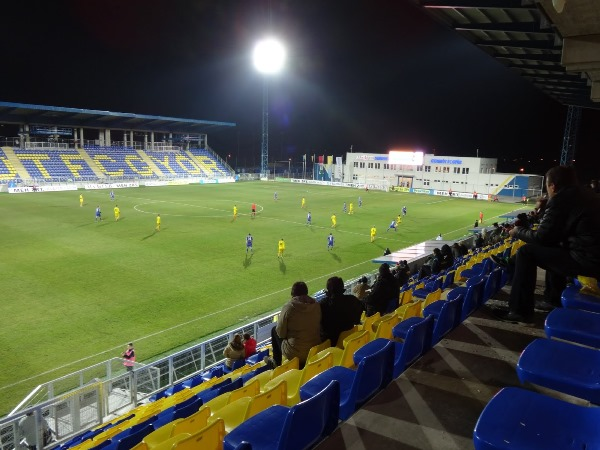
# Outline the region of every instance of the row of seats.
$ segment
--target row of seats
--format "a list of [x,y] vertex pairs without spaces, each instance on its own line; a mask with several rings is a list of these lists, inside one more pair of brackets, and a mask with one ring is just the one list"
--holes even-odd
[[478,420],[474,430],[473,438],[476,449],[511,449],[516,448],[539,449],[583,449],[600,448],[600,434],[597,427],[600,422],[600,325],[600,287],[594,279],[592,284],[587,286],[578,281],[562,292],[562,308],[554,309],[547,317],[545,323],[546,339],[536,339],[527,346],[520,356],[516,368],[517,374],[522,384],[529,383],[582,399],[588,405],[581,405],[518,387],[506,387],[499,391],[485,407]]
[[[194,160],[186,152],[148,152],[148,157],[158,166],[162,173],[158,175],[134,148],[90,147],[86,146],[84,150],[95,163],[98,170],[104,174],[109,176],[153,178],[159,176],[223,176],[231,172],[220,161],[207,151]],[[43,150],[15,149],[14,153],[28,173],[31,178],[54,179],[66,178],[73,179],[86,179],[96,177],[96,173],[84,158],[75,150],[58,151],[54,150]],[[9,172],[5,165],[0,164],[0,174]],[[0,158],[7,158],[3,151]]]
[[[405,290],[400,299],[402,306],[382,317],[378,314],[365,318],[363,323],[341,334],[334,348],[328,341],[311,349],[304,368],[299,370],[298,359],[293,359],[272,370],[261,362],[269,350],[264,350],[248,361],[239,360],[230,370],[221,365],[161,391],[152,398],[152,402],[133,411],[133,416],[122,417],[93,431],[97,435],[87,436],[62,447],[79,449],[100,448],[134,448],[140,450],[171,448],[198,448],[199,442],[206,448],[309,448],[335,429],[339,419],[346,420],[363,404],[396,377],[462,320],[464,299],[473,297],[473,293],[485,282],[481,276],[478,282],[463,288],[456,286],[445,301],[440,298],[440,287],[424,300],[412,296],[413,290]],[[499,279],[500,269],[496,269],[485,279]],[[474,296],[476,306],[483,296]],[[452,278],[453,270],[444,276]]]

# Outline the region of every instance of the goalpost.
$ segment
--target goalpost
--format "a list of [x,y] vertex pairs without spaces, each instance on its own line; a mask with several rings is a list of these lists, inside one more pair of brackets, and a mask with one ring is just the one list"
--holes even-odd
[[371,179],[367,178],[362,185],[358,186],[366,190],[367,188],[370,190],[378,190],[388,192],[390,188],[390,184],[389,180],[385,179]]

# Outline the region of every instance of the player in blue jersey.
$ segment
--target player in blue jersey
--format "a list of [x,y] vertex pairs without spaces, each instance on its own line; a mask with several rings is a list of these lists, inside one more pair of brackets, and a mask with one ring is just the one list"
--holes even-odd
[[362,199],[359,195],[358,200],[358,206],[361,207],[362,207]]
[[395,231],[397,231],[397,225],[396,220],[392,220],[386,232],[392,229]]
[[250,233],[249,233],[246,238],[246,252],[247,254],[249,250],[252,254],[253,252],[253,238]]
[[109,196],[110,194],[110,200],[113,201],[115,200],[115,197],[114,192],[115,191],[111,190]]
[[334,237],[331,232],[327,238],[327,249],[328,251],[333,249],[334,245]]
[[407,208],[408,207],[404,206],[402,208],[402,215],[405,216],[407,215]]
[[273,197],[276,202],[278,200],[278,196],[277,192],[274,192],[274,197]]
[[308,225],[312,225],[312,216],[310,210],[307,214],[306,224]]
[[343,213],[347,213],[347,206],[345,201],[343,204]]
[[100,206],[97,206],[96,210],[95,211],[95,221],[101,221],[101,213]]

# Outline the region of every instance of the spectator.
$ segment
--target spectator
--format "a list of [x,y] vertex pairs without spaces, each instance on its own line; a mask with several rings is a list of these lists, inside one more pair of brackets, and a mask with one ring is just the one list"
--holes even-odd
[[439,241],[443,240],[442,234],[440,233],[436,238],[437,241]]
[[455,259],[459,259],[463,256],[460,248],[459,244],[455,242],[451,247],[452,252],[454,260]]
[[543,218],[536,231],[522,226],[515,226],[509,233],[511,237],[527,242],[517,252],[514,261],[514,274],[508,311],[495,311],[495,315],[501,320],[523,324],[532,323],[534,310],[534,294],[538,266],[546,270],[546,279],[544,296],[547,306],[560,306],[560,295],[566,285],[567,277],[574,277],[580,275],[600,278],[600,198],[581,188],[578,184],[573,167],[557,166],[546,172],[546,185],[549,198]]
[[411,275],[409,266],[406,260],[404,260],[399,262],[395,268],[394,272],[394,276],[397,282],[398,286],[402,287],[407,283]]
[[245,351],[245,358],[249,358],[247,357],[254,355],[256,352],[257,342],[250,334],[246,333],[243,336],[243,343]]
[[225,349],[223,353],[226,359],[225,364],[231,370],[234,361],[245,358],[245,347],[242,341],[242,336],[239,334],[235,334],[233,340],[229,342]]
[[276,325],[272,330],[271,334],[272,340],[273,358],[266,357],[265,360],[269,366],[274,367],[281,365],[283,355],[289,360],[299,357],[300,367],[304,366],[310,348],[321,343],[320,333],[321,319],[321,307],[308,293],[307,285],[303,282],[295,282],[291,290],[291,299],[283,306]]
[[123,360],[123,364],[125,367],[127,371],[133,371],[136,359],[133,343],[129,342],[125,350],[122,354]]
[[481,233],[478,233],[475,238],[473,247],[476,249],[478,248],[482,248],[484,245],[484,239]]
[[39,427],[36,422],[36,418],[32,412],[30,412],[18,421],[18,428],[22,439],[24,439],[26,445],[29,450],[36,450],[38,439],[43,448],[44,447],[52,442],[52,431],[44,417],[40,417]]
[[388,248],[387,247],[384,251],[383,256],[386,256],[391,254],[392,253],[390,249]]
[[424,278],[430,275],[439,273],[441,266],[441,261],[442,257],[441,252],[439,248],[434,248],[432,254],[429,258],[423,265],[419,271],[418,280]]
[[377,280],[373,285],[371,291],[363,301],[366,306],[366,315],[371,316],[378,312],[383,316],[386,312],[388,304],[394,297],[398,302],[399,294],[399,287],[391,272],[388,264],[384,263],[379,268],[379,272]]
[[454,259],[451,248],[446,244],[445,244],[441,247],[440,254],[441,258],[440,263],[440,270],[446,270],[453,266],[454,262]]
[[326,289],[326,298],[320,302],[321,312],[321,335],[322,341],[329,339],[332,345],[336,345],[340,333],[351,328],[355,325],[359,324],[363,310],[363,306],[356,296],[352,295],[345,295],[345,287],[342,278],[338,277],[332,277],[327,280]]
[[359,279],[357,283],[352,289],[352,294],[356,297],[361,301],[366,297],[370,288],[368,284],[368,280],[366,276],[364,276]]

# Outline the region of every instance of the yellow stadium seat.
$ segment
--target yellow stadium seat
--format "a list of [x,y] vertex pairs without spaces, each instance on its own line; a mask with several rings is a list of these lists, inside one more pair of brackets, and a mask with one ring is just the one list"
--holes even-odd
[[223,440],[225,436],[225,426],[223,420],[218,420],[213,423],[208,425],[199,432],[184,439],[178,442],[173,446],[173,450],[223,450]]
[[400,322],[399,317],[395,314],[390,314],[382,317],[379,321],[375,322],[373,326],[376,327],[376,332],[369,332],[370,340],[373,340],[377,338],[392,339],[392,330],[395,325]]
[[412,297],[413,291],[410,289],[406,289],[408,290],[403,291],[400,296],[400,303],[399,301],[400,306],[412,302]]
[[274,369],[273,368],[273,373],[272,378],[275,378],[281,374],[289,370],[294,369],[299,369],[299,359],[296,357],[292,359],[293,360],[283,362],[282,364]]
[[441,299],[441,295],[442,293],[441,289],[437,289],[436,291],[433,291],[428,294],[427,295],[421,306],[421,311],[420,315],[423,316],[423,309],[430,304]]
[[234,428],[240,424],[246,419],[248,410],[252,400],[252,397],[242,397],[226,405],[219,410],[214,412],[208,420],[208,424],[211,424],[218,420],[223,420],[225,428],[225,432],[228,433]]
[[246,397],[253,397],[260,393],[260,384],[258,379],[254,379],[249,380],[247,384],[238,389],[231,391],[229,398],[228,403],[231,403],[241,398]]
[[271,380],[274,371],[271,369],[260,373],[260,374],[256,375],[251,379],[254,380],[258,380],[259,384],[259,387],[260,391],[263,391],[264,386],[267,382]]
[[197,412],[186,418],[176,421],[175,425],[172,431],[172,437],[183,433],[187,433],[191,435],[199,431],[207,425],[210,414],[210,408],[205,410],[200,410]]
[[190,437],[191,435],[187,433],[182,433],[177,435],[176,435],[158,444],[154,447],[153,446],[152,450],[169,450],[173,449],[178,442],[185,439]]
[[360,331],[360,327],[359,325],[355,325],[354,327],[348,330],[341,332],[338,338],[336,345],[337,348],[342,349],[344,348],[344,341],[347,337],[356,332]]
[[281,405],[285,406],[287,403],[287,381],[282,380],[275,384],[269,389],[266,390],[262,393],[254,397],[251,402],[247,412],[247,419],[273,405]]
[[322,342],[322,343],[312,347],[309,351],[308,355],[306,359],[307,361],[311,359],[312,356],[325,349],[331,347],[331,342],[328,338],[326,341]]
[[362,324],[362,328],[360,329],[365,330],[371,332],[373,331],[372,324],[381,318],[379,311],[371,316],[365,318],[364,322]]
[[295,369],[289,370],[272,379],[270,382],[265,385],[265,389],[269,389],[284,380],[287,382],[287,403],[290,407],[296,404],[300,401],[299,391],[301,386],[307,381],[327,369],[333,367],[333,356],[329,353],[316,360],[307,363],[303,370]]
[[333,358],[333,365],[338,366],[343,366],[349,368],[354,366],[353,355],[356,350],[369,342],[370,336],[369,332],[364,330],[353,334],[346,339],[346,344],[343,350],[336,347],[332,347],[324,350],[313,357],[314,360],[321,358],[328,354],[331,354]]
[[421,309],[422,303],[419,299],[413,302],[406,305],[401,306],[395,310],[395,314],[399,317],[401,321],[411,317],[419,317],[421,313]]

